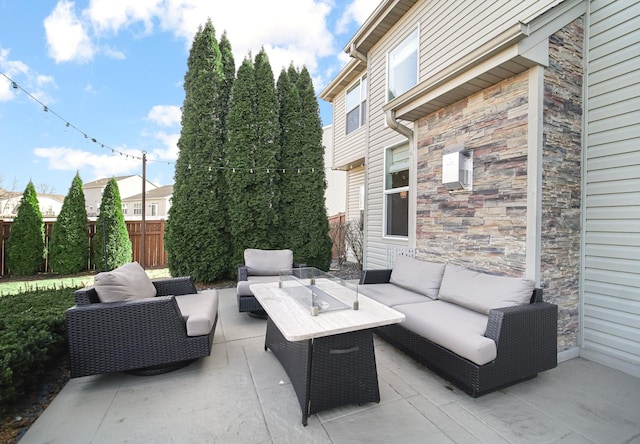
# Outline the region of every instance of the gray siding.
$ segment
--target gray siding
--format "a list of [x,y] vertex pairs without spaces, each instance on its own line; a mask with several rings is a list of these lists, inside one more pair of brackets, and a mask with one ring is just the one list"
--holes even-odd
[[584,256],[582,290],[582,355],[633,374],[640,376],[640,77],[640,3],[632,0],[604,1],[591,1],[589,18],[588,45],[586,130],[584,232]]
[[365,154],[366,134],[366,125],[361,127],[347,135],[346,132],[346,94],[348,90],[354,82],[352,82],[342,93],[337,96],[333,104],[334,134],[334,143],[333,166],[336,168],[342,168],[350,163],[358,160],[364,158]]

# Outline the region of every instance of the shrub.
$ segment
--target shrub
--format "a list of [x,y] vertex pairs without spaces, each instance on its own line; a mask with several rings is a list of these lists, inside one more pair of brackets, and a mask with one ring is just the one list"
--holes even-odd
[[7,242],[7,264],[11,274],[20,275],[34,275],[42,268],[46,253],[44,237],[44,225],[42,215],[40,211],[36,191],[32,182],[30,181],[24,191],[16,217],[12,226],[10,236]]
[[63,356],[66,351],[66,310],[74,304],[73,288],[64,288],[51,290],[31,291],[13,295],[0,296],[0,311],[3,315],[0,319],[0,407],[0,416],[4,413],[4,409],[21,395],[30,386],[38,381],[50,364]]
[[96,233],[93,238],[93,260],[97,269],[105,271],[112,270],[132,260],[132,246],[122,211],[122,205],[118,185],[113,177],[105,187],[102,198],[98,218],[96,224]]

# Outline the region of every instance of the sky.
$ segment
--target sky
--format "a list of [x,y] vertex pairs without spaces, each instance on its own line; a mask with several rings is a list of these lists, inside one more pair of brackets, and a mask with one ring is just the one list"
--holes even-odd
[[[74,1],[0,0],[0,188],[21,193],[31,179],[37,191],[66,195],[77,171],[85,183],[101,178],[142,173],[142,152],[147,153],[146,178],[157,186],[172,184],[180,132],[181,107],[184,99],[183,83],[190,48],[197,29],[211,17],[218,39],[226,30],[237,66],[264,46],[277,79],[281,69],[293,63],[298,68],[307,66],[318,94],[349,61],[343,48],[380,2],[376,0],[82,0]],[[318,98],[323,126],[332,121],[331,105]]]

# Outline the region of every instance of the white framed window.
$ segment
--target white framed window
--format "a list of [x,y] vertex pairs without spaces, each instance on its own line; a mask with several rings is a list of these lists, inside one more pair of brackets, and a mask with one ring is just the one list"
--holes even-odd
[[409,172],[410,168],[409,159],[409,144],[404,144],[396,147],[387,149],[385,157],[385,185],[384,189],[385,219],[385,236],[400,237],[408,237],[409,215]]
[[134,203],[133,214],[136,215],[141,215],[142,213],[142,203]]
[[158,204],[156,203],[152,203],[150,206],[150,210],[151,216],[157,216],[158,214]]
[[392,50],[388,53],[387,62],[387,101],[391,101],[417,84],[418,78],[418,57],[419,35],[419,29],[417,28]]
[[364,125],[366,123],[367,101],[367,77],[363,76],[360,80],[347,91],[345,108],[346,106],[346,134],[348,134]]
[[127,212],[128,208],[126,203],[122,203],[122,211],[123,215],[127,215]]

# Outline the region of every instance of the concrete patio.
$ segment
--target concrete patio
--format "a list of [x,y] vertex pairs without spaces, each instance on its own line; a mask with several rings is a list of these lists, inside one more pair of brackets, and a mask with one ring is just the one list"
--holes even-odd
[[640,379],[580,358],[567,361],[533,379],[477,399],[471,398],[381,340],[376,339],[376,354],[381,396],[380,404],[352,405],[311,415],[307,428],[302,426],[299,405],[285,372],[272,353],[263,351],[265,322],[237,312],[235,289],[220,290],[220,317],[215,336],[212,355],[178,371],[162,375],[143,377],[119,373],[71,380],[21,440],[21,444],[44,443],[361,443],[640,443]]

